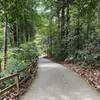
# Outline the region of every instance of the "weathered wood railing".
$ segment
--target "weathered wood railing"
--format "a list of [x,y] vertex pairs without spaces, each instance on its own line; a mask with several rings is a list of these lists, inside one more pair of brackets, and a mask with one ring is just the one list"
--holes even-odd
[[[16,86],[17,90],[18,95],[19,94],[20,86],[20,84],[24,81],[29,77],[32,76],[30,77],[34,77],[35,73],[36,74],[38,66],[37,68],[37,59],[35,59],[35,61],[34,59],[30,65],[27,65],[29,66],[19,71],[18,72],[7,77],[2,78],[0,79],[0,83],[11,79],[14,79],[14,83],[12,84],[8,87],[2,90],[0,90],[0,95],[2,95],[11,89]],[[21,77],[21,73],[22,73],[26,74],[27,75],[22,78]]]

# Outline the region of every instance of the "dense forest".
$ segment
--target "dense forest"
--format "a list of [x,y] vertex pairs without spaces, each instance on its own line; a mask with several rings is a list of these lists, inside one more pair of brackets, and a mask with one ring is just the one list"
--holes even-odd
[[49,55],[54,57],[57,60],[65,60],[70,61],[75,63],[78,62],[82,64],[91,65],[95,66],[94,65],[98,66],[100,63],[100,20],[100,2],[97,0],[57,0],[52,1],[52,2],[48,0],[48,2],[43,2],[47,4],[43,4],[46,5],[47,5],[45,9],[47,11],[48,27],[47,29],[48,33],[47,35],[46,33],[47,39],[48,51]]
[[[7,90],[13,86],[14,86],[15,82],[17,82],[17,89],[19,86],[18,80],[20,80],[20,81],[26,77],[26,74],[28,77],[28,74],[24,71],[22,70],[27,70],[25,69],[30,67],[28,67],[31,62],[38,57],[38,53],[37,48],[34,41],[35,36],[37,28],[37,20],[38,22],[37,16],[39,16],[37,12],[36,7],[37,6],[36,1],[30,0],[0,0],[0,100],[2,99],[1,93],[5,92],[5,90]],[[3,78],[7,80],[3,81],[2,80]],[[14,90],[15,93],[18,90]],[[20,73],[20,74],[18,73],[19,71]],[[8,78],[10,77],[11,79]],[[27,69],[28,70],[30,69]],[[19,76],[16,76],[17,75]]]
[[[40,55],[46,54],[57,61],[65,61],[69,63],[77,63],[86,67],[88,66],[91,67],[100,67],[100,1],[98,0],[0,0],[0,78],[7,76],[16,72],[26,67],[32,60]],[[11,82],[7,82],[7,84],[9,83]]]
[[[0,36],[1,56],[1,60],[2,64],[1,71],[7,69],[9,69],[9,65],[14,71],[14,68],[17,69],[13,66],[18,63],[22,63],[22,61],[26,62],[27,60],[31,61],[36,55],[36,50],[35,43],[31,42],[34,40],[34,35],[35,37],[36,31],[35,18],[37,14],[36,13],[36,5],[33,5],[33,0],[25,0],[27,1],[19,0],[21,1],[13,0],[15,1],[9,0],[1,0],[0,3]],[[16,67],[19,66],[18,64]]]

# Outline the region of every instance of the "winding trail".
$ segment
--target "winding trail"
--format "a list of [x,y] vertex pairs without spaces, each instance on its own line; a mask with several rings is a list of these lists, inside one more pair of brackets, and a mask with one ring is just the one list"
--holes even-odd
[[33,81],[32,87],[31,85],[28,91],[25,95],[20,98],[20,100],[100,100],[100,94],[97,93],[94,89],[89,86],[87,82],[78,75],[77,74],[73,72],[68,69],[64,68],[65,67],[61,65],[53,62],[49,60],[42,58],[40,58],[39,61],[39,66],[38,75],[34,82]]

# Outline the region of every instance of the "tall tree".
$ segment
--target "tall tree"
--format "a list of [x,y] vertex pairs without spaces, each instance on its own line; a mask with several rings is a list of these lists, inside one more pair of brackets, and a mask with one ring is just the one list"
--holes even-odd
[[7,19],[8,21],[7,14],[5,14],[4,18],[5,16],[4,20],[5,18],[4,23],[5,23],[4,26],[4,64],[2,70],[5,70],[6,69],[7,59],[7,50],[8,46],[7,45],[8,41],[7,37],[8,39],[7,34],[8,28],[7,23],[8,23]]

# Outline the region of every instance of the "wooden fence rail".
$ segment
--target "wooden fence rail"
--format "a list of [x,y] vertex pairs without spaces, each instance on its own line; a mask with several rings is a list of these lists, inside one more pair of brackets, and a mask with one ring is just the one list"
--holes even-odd
[[[37,64],[37,59],[36,59],[29,65],[27,65],[29,66],[19,71],[18,72],[7,77],[6,77],[0,79],[0,83],[11,79],[14,79],[14,83],[12,84],[8,87],[0,91],[0,95],[2,95],[11,89],[16,86],[17,90],[17,92],[19,95],[20,85],[23,81],[30,76],[33,77],[37,71],[37,67],[38,69]],[[26,73],[27,75],[27,77],[25,76],[26,77],[22,77],[24,78],[20,80],[19,77],[20,79],[20,74],[22,73]]]

